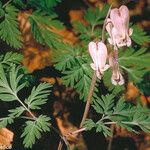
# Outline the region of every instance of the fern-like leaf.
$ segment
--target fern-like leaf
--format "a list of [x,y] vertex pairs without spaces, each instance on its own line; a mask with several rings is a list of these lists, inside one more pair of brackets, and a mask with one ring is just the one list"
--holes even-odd
[[50,93],[50,89],[48,89],[52,86],[48,83],[43,83],[39,84],[37,87],[33,87],[32,92],[31,90],[31,94],[25,101],[25,102],[28,106],[29,109],[40,109],[42,108],[38,107],[44,104],[45,104],[48,99],[47,98]]
[[130,28],[133,28],[133,35],[132,33],[131,37],[133,40],[134,41],[138,44],[141,45],[145,43],[145,42],[149,42],[150,40],[150,36],[147,35],[145,31],[144,31],[140,28],[138,26],[135,25]]
[[17,15],[18,11],[19,10],[10,4],[5,7],[5,14],[4,19],[0,24],[0,38],[5,41],[6,41],[6,43],[12,47],[16,48],[18,48],[16,49],[21,48],[22,44],[22,40],[21,33],[18,28]]
[[58,41],[59,38],[60,40],[60,36],[53,32],[52,33],[52,28],[62,29],[63,27],[61,23],[53,18],[50,17],[52,16],[47,16],[43,13],[38,11],[35,11],[29,18],[29,20],[31,24],[31,30],[34,37],[37,41],[38,42],[41,44],[46,44],[50,47],[54,46],[56,41]]
[[50,118],[44,115],[42,115],[38,117],[36,121],[28,121],[26,122],[26,126],[23,133],[22,133],[21,137],[24,138],[23,143],[26,148],[32,148],[32,146],[35,142],[35,140],[40,138],[41,137],[41,133],[43,132],[50,131],[49,127],[50,123],[49,125]]

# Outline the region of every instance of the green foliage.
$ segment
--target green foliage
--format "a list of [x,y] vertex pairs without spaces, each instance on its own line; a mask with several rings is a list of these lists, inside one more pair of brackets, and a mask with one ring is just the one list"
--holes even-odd
[[137,85],[137,86],[140,90],[145,96],[149,96],[150,90],[150,82],[146,82],[150,80],[150,70],[149,72],[145,74],[143,80],[138,84]]
[[[47,83],[42,83],[32,89],[31,94],[24,102],[18,97],[18,92],[21,92],[21,89],[25,87],[26,82],[19,82],[21,81],[23,77],[23,73],[18,71],[23,67],[19,64],[20,59],[21,60],[22,56],[16,53],[7,53],[6,55],[2,55],[0,58],[0,92],[1,90],[0,96],[0,100],[7,102],[14,101],[18,101],[20,105],[20,106],[8,110],[8,117],[2,118],[0,120],[0,128],[5,127],[9,124],[13,123],[15,118],[22,118],[34,120],[35,121],[28,121],[27,120],[25,129],[22,135],[23,138],[24,136],[24,142],[25,147],[30,147],[30,149],[35,142],[35,140],[40,138],[41,137],[41,133],[44,132],[49,131],[50,125],[49,120],[50,122],[50,118],[44,115],[40,115],[39,117],[35,117],[30,110],[31,109],[41,109],[41,105],[45,104],[47,100],[47,98],[50,92],[49,87],[50,89],[51,85]],[[26,110],[33,118],[22,116],[22,115]],[[7,68],[9,68],[9,73],[7,73]],[[16,56],[16,60],[15,58],[14,56]],[[17,64],[18,66],[15,65]]]
[[86,11],[84,19],[85,19],[85,22],[86,20],[88,24],[86,27],[82,22],[78,21],[73,22],[73,24],[75,28],[75,31],[78,35],[79,33],[79,38],[83,41],[87,43],[94,39],[101,38],[100,36],[102,31],[101,27],[99,26],[102,25],[109,9],[109,5],[105,5],[101,11],[97,6],[96,10],[94,10],[90,8]]
[[54,27],[58,29],[62,29],[63,27],[62,25],[58,20],[54,19],[54,16],[47,16],[46,14],[39,11],[35,11],[29,18],[29,20],[31,24],[31,31],[34,37],[37,41],[38,42],[41,44],[46,44],[50,47],[54,46],[57,40],[61,38],[56,34],[51,31]]
[[[67,86],[69,86],[76,89],[77,93],[78,91],[80,95],[80,99],[82,99],[85,101],[86,101],[90,86],[93,72],[92,71],[88,62],[89,59],[86,53],[87,52],[84,52],[82,48],[78,46],[74,46],[74,47],[68,44],[60,43],[59,42],[56,46],[56,50],[53,51],[53,60],[56,64],[55,63],[55,68],[61,71],[62,71],[63,75],[62,80],[63,78],[63,83]],[[98,91],[96,87],[94,92]],[[94,96],[96,95],[95,93]]]
[[17,15],[17,14],[19,10],[13,6],[9,4],[9,5],[6,6],[4,12],[5,10],[5,13],[4,18],[2,22],[0,22],[0,38],[5,41],[6,41],[6,43],[12,47],[16,48],[18,48],[16,49],[21,48],[22,44],[22,39],[21,34],[18,28]]
[[0,119],[0,128],[4,128],[5,127],[9,124],[11,124],[15,121],[12,119],[15,119],[11,116],[7,116],[9,117],[1,118]]
[[[80,99],[84,99],[82,100],[86,101],[88,95],[91,82],[92,78],[92,73],[91,69],[90,69],[88,64],[84,63],[85,64],[78,64],[78,66],[72,68],[67,71],[65,71],[63,72],[64,76],[62,77],[63,81],[63,83],[67,86],[71,86],[71,87],[76,89],[76,91],[80,93]],[[95,86],[95,91],[96,93],[97,89]],[[95,95],[94,93],[93,97]]]
[[82,47],[78,46],[74,46],[60,42],[58,42],[56,46],[55,44],[55,50],[53,52],[53,62],[57,63],[55,65],[55,67],[56,69],[62,71],[66,71],[64,70],[71,69],[75,64],[79,64],[82,63],[86,61],[86,58],[84,54],[83,56],[83,51]]
[[102,132],[103,133],[105,137],[110,136],[112,136],[112,132],[110,128],[105,125],[104,123],[99,121],[100,122],[94,123],[93,120],[89,119],[86,119],[83,126],[87,129],[85,130],[91,130],[92,128],[96,128],[96,132]]
[[50,89],[51,85],[48,83],[43,83],[39,84],[37,87],[33,87],[33,88],[30,95],[25,101],[25,102],[28,106],[29,109],[41,109],[41,108],[40,106],[44,104],[45,104],[48,99],[47,98],[50,93],[49,87]]
[[97,122],[96,125],[96,132],[102,132],[103,133],[105,137],[110,136],[112,136],[112,132],[110,128],[106,126],[103,122]]
[[86,11],[85,16],[85,20],[89,22],[87,23],[90,23],[91,26],[96,26],[102,24],[103,24],[105,18],[108,12],[110,6],[109,5],[105,5],[101,11],[98,7],[94,10],[90,8]]
[[26,109],[22,106],[19,107],[14,108],[16,109],[7,110],[12,114],[9,115],[16,117],[22,116],[21,115],[25,110]]
[[130,48],[129,48],[124,51],[120,51],[119,56],[119,63],[121,68],[128,72],[129,76],[129,80],[136,82],[134,83],[141,81],[141,79],[146,72],[148,71],[148,67],[150,66],[150,60],[149,62],[150,56],[150,54],[147,53],[145,48],[142,48],[136,51],[134,49]]
[[23,143],[26,148],[32,148],[32,146],[35,142],[35,140],[40,138],[41,137],[41,133],[43,132],[50,131],[49,129],[50,123],[49,125],[50,118],[44,115],[40,115],[38,119],[35,120],[37,121],[27,121],[26,124],[26,128],[25,126],[24,131],[21,136],[22,137],[24,137],[24,139]]
[[58,2],[61,2],[61,0],[29,0],[28,4],[30,4],[33,8],[33,6],[40,10],[44,10],[43,11],[51,13],[52,12],[52,8],[56,6]]
[[[26,8],[33,8],[33,14],[27,14],[30,23],[33,36],[38,43],[49,46],[53,51],[53,60],[55,68],[62,73],[62,79],[64,84],[73,88],[80,94],[80,99],[86,101],[88,96],[93,74],[94,73],[90,66],[91,61],[88,51],[88,43],[91,41],[95,41],[100,40],[101,36],[102,28],[105,18],[109,9],[109,5],[105,5],[101,11],[99,8],[93,9],[88,9],[85,14],[84,19],[86,23],[84,24],[78,21],[72,23],[79,38],[78,44],[74,45],[63,43],[61,37],[56,34],[53,29],[62,29],[63,27],[62,23],[57,19],[57,15],[54,13],[53,9],[60,0],[28,0],[30,1],[13,0],[14,7],[10,1],[3,6],[0,3],[0,15],[1,19],[0,28],[0,36],[2,40],[6,41],[6,43],[15,48],[20,48],[22,45],[22,41],[21,34],[18,28],[17,15],[19,11],[17,7],[26,10]],[[47,83],[42,83],[37,86],[34,86],[30,95],[23,100],[19,98],[18,93],[25,87],[26,83],[24,78],[25,70],[20,64],[22,59],[22,55],[10,52],[0,56],[0,100],[7,102],[14,101],[19,103],[20,105],[8,110],[8,116],[0,119],[0,128],[12,123],[17,118],[23,118],[27,119],[24,130],[21,137],[24,138],[23,143],[26,148],[32,148],[32,145],[41,137],[42,133],[50,130],[50,118],[44,115],[36,116],[31,111],[41,109],[42,105],[47,102],[50,91],[51,85]],[[112,134],[110,127],[111,124],[116,124],[133,132],[138,132],[137,128],[146,132],[150,132],[150,124],[149,109],[145,108],[138,104],[134,105],[125,101],[121,96],[124,89],[125,91],[125,86],[114,86],[111,82],[111,77],[112,73],[110,69],[105,72],[103,79],[104,86],[107,87],[111,94],[102,95],[98,97],[98,82],[97,80],[92,98],[92,106],[97,113],[99,118],[97,122],[91,119],[87,119],[84,123],[84,127],[88,130],[95,128],[97,132],[102,132],[106,136],[111,136]],[[121,49],[119,51],[119,62],[121,73],[123,74],[127,73],[129,77],[129,81],[140,82],[142,77],[147,71],[150,65],[149,60],[150,56],[144,48],[135,51],[133,48],[127,48],[125,51]],[[133,33],[131,37],[135,43],[141,45],[150,39],[143,30],[140,29],[136,26],[132,26],[133,30]],[[24,112],[28,112],[30,116],[23,116]]]
[[147,33],[137,26],[135,25],[134,24],[131,28],[133,29],[133,34],[131,36],[132,40],[138,44],[141,45],[146,42],[149,42],[150,40],[150,36],[147,35]]
[[23,56],[21,54],[17,53],[13,52],[15,53],[11,52],[6,53],[5,55],[1,55],[0,58],[0,65],[1,63],[4,67],[4,65],[9,65],[9,67],[12,63],[15,64],[20,64],[21,60],[22,62]]
[[23,83],[19,85],[19,83],[21,79],[24,76],[22,75],[18,75],[19,67],[16,68],[14,64],[12,67],[11,67],[8,79],[7,78],[6,76],[2,65],[0,65],[0,89],[1,93],[0,95],[0,99],[7,102],[16,100],[18,99],[17,95],[18,91],[20,91],[25,85],[25,83]]
[[112,110],[114,106],[114,101],[111,100],[114,98],[114,95],[110,95],[108,94],[105,96],[102,95],[101,99],[97,97],[97,99],[95,99],[93,103],[93,107],[96,111],[97,113],[106,114],[112,114]]
[[86,119],[83,126],[87,129],[85,130],[90,130],[94,127],[96,126],[96,125],[92,119]]
[[116,124],[125,128],[130,131],[134,132],[138,133],[137,132],[134,127],[138,127],[142,130],[146,132],[150,132],[150,126],[149,128],[150,123],[150,119],[149,115],[150,111],[149,109],[140,105],[141,104],[134,105],[130,103],[125,101],[124,98],[120,98],[116,103],[116,100],[113,95],[111,95],[107,94],[106,96],[102,96],[102,99],[98,98],[94,100],[93,107],[98,114],[102,114],[102,116],[100,120],[95,123],[94,124],[93,120],[89,119],[85,121],[84,126],[87,130],[91,130],[94,126],[96,128],[96,132],[104,132],[102,133],[106,136],[111,136],[112,132],[111,134],[110,126],[107,126],[111,124]]

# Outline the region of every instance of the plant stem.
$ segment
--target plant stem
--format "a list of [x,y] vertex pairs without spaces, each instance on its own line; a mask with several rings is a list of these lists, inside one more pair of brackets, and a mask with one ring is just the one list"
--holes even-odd
[[81,128],[71,133],[72,134],[76,134],[82,132],[86,130],[86,128]]
[[89,110],[92,97],[94,90],[94,88],[96,83],[97,75],[96,77],[96,72],[94,72],[91,83],[89,92],[86,104],[84,112],[81,123],[80,124],[80,129],[82,127],[84,122],[87,117]]
[[12,0],[10,0],[4,4],[2,8],[6,7],[11,1],[12,3]]
[[105,42],[105,28],[107,20],[111,10],[112,5],[111,5],[108,11],[106,18],[105,18],[102,30],[102,42]]
[[[92,97],[94,90],[94,88],[96,83],[97,75],[96,77],[96,72],[94,72],[91,83],[89,92],[85,108],[81,123],[80,124],[80,129],[82,127],[84,122],[87,117],[89,110]],[[106,41],[105,40],[105,36],[104,35],[105,31],[105,27],[107,19],[109,15],[112,5],[111,5],[108,12],[103,25],[102,34],[102,42]],[[92,34],[94,30],[94,26],[92,26]]]
[[25,109],[33,118],[34,119],[36,120],[38,118],[24,105],[24,104],[18,97],[16,94],[15,96],[18,101]]

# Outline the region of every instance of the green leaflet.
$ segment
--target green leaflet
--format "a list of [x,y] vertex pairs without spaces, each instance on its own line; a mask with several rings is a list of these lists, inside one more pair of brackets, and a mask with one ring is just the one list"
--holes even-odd
[[5,127],[9,124],[12,124],[14,122],[13,118],[14,120],[13,116],[7,116],[9,117],[1,118],[0,119],[0,128],[4,128]]
[[44,104],[45,104],[48,99],[49,98],[47,98],[50,93],[49,87],[50,89],[51,85],[48,83],[43,83],[39,84],[37,87],[33,87],[33,88],[30,95],[25,101],[25,102],[28,106],[29,109],[41,109],[41,108],[40,106]]
[[16,64],[20,64],[20,63],[23,59],[23,55],[22,55],[18,53],[12,52],[8,52],[4,55],[1,55],[0,58],[0,63],[4,65],[9,65],[9,67],[12,63]]
[[13,6],[9,4],[9,5],[6,6],[4,12],[5,10],[5,15],[3,20],[2,21],[1,23],[0,21],[0,38],[5,41],[6,41],[6,43],[12,47],[16,48],[18,48],[16,49],[21,48],[22,44],[22,40],[21,33],[18,28],[17,15],[17,14],[19,10],[17,9]]
[[1,90],[0,99],[4,101],[10,101],[17,100],[17,95],[18,91],[22,89],[25,85],[25,83],[23,83],[19,85],[20,81],[21,80],[23,76],[22,75],[18,75],[19,67],[16,68],[15,65],[12,66],[10,70],[9,77],[8,76],[9,80],[8,80],[6,76],[2,65],[0,65],[0,88]]
[[142,131],[150,132],[150,128],[149,127],[150,123],[150,119],[149,115],[150,111],[149,109],[138,104],[136,106],[130,103],[125,101],[123,97],[121,98],[116,102],[116,98],[112,95],[107,94],[106,96],[102,96],[102,98],[100,99],[95,99],[92,105],[95,110],[98,114],[102,114],[102,116],[100,120],[96,122],[96,124],[91,120],[86,121],[84,125],[87,129],[91,130],[94,127],[96,127],[96,131],[99,132],[104,132],[102,133],[106,136],[111,136],[110,128],[106,125],[115,124],[116,124],[127,129],[128,130],[137,133],[137,131],[133,128],[136,126],[140,127]]
[[36,121],[27,121],[26,123],[26,127],[25,127],[23,132],[21,136],[22,138],[24,137],[23,143],[26,148],[32,148],[32,146],[35,142],[37,138],[38,140],[41,136],[41,133],[44,132],[50,131],[50,123],[49,125],[50,118],[44,115],[40,115],[37,119]]
[[11,116],[17,117],[21,116],[21,115],[25,110],[26,109],[22,106],[18,107],[17,107],[14,109],[7,110],[11,113]]
[[97,113],[106,114],[112,114],[113,110],[112,110],[114,106],[114,95],[110,95],[108,94],[105,96],[102,95],[101,98],[98,98],[98,97],[94,99],[93,104],[92,105],[94,109],[95,109]]
[[148,67],[150,66],[150,60],[149,62],[150,56],[150,54],[146,52],[146,49],[144,48],[142,48],[136,51],[134,49],[130,48],[126,49],[125,51],[121,50],[119,53],[119,63],[121,68],[127,72],[128,72],[129,76],[129,80],[132,81],[136,82],[134,83],[140,82],[144,74],[148,71]]
[[89,23],[86,27],[82,22],[78,21],[73,22],[73,26],[75,27],[75,31],[78,35],[79,33],[79,38],[87,44],[94,39],[101,38],[102,27],[99,25],[102,25],[104,21],[106,16],[109,9],[109,5],[105,5],[101,11],[97,6],[96,10],[94,10],[91,8],[88,9],[85,14],[85,20]]
[[133,34],[131,36],[132,40],[138,44],[141,45],[145,43],[145,42],[149,42],[150,40],[150,36],[147,35],[146,32],[137,26],[135,25],[131,26],[131,27],[133,30]]
[[31,24],[31,31],[33,35],[33,36],[37,41],[38,42],[41,44],[46,44],[50,47],[54,46],[56,43],[60,38],[61,37],[50,30],[54,27],[58,29],[62,29],[63,27],[63,26],[59,21],[54,19],[55,18],[51,18],[51,16],[48,16],[44,13],[39,11],[35,11],[29,18],[29,20]]

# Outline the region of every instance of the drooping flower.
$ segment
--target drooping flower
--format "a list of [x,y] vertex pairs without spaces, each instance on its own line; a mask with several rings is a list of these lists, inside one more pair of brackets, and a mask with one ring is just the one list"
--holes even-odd
[[120,74],[118,59],[118,52],[119,51],[115,50],[111,53],[110,52],[109,59],[109,64],[112,69],[112,75],[111,80],[112,84],[117,85],[118,84],[119,85],[123,85],[124,83],[124,79],[121,73]]
[[91,63],[91,68],[96,71],[96,74],[99,79],[101,79],[101,78],[104,73],[104,71],[108,69],[109,67],[110,66],[106,64],[107,56],[107,49],[106,45],[102,42],[90,42],[88,46],[89,52],[91,57],[93,61],[93,63]]
[[118,9],[116,8],[111,10],[110,13],[110,18],[107,19],[106,28],[107,32],[108,32],[110,37],[108,39],[109,43],[113,45],[114,45],[115,49],[116,49],[123,46],[129,46],[127,47],[131,46],[131,40],[130,36],[132,35],[133,31],[133,29],[131,28],[129,28],[129,12],[128,8],[124,5],[123,5]]

